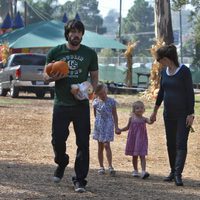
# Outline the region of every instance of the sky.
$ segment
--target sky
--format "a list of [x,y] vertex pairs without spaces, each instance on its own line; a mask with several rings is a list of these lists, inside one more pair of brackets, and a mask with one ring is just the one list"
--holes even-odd
[[[120,0],[97,0],[99,3],[98,9],[100,10],[100,14],[104,17],[108,15],[109,10],[114,9],[119,12],[120,10]],[[126,17],[129,9],[133,6],[134,2],[134,0],[122,0],[122,17]],[[61,4],[63,4],[67,1],[75,1],[73,0],[59,0],[57,1]],[[154,2],[154,0],[146,0],[152,5]],[[189,4],[188,6],[187,4],[186,9],[192,9],[192,8]]]
[[[106,16],[109,10],[114,9],[119,12],[120,8],[120,0],[98,0],[99,4],[98,9],[100,10],[100,14],[104,17]],[[126,17],[127,14],[129,9],[131,8],[129,7],[132,7],[134,0],[122,0],[122,17]],[[58,0],[59,3],[63,4],[67,1],[65,0]],[[70,0],[72,1],[74,0]]]

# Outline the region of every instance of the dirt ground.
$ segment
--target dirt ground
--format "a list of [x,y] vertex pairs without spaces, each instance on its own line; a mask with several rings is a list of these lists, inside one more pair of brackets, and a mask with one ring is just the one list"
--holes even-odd
[[[84,200],[88,199],[95,200],[113,199],[120,200],[134,199],[141,200],[155,199],[170,200],[176,199],[185,200],[200,200],[200,137],[199,133],[200,127],[200,116],[197,112],[194,125],[195,132],[190,134],[188,145],[188,155],[186,164],[183,175],[184,183],[184,187],[177,187],[173,183],[166,183],[162,181],[164,176],[168,174],[169,170],[169,166],[166,152],[165,137],[162,116],[162,108],[158,114],[158,121],[152,125],[148,125],[149,149],[149,154],[147,158],[147,169],[151,176],[146,181],[139,178],[135,178],[131,176],[132,168],[131,157],[125,156],[124,152],[126,141],[127,132],[115,136],[115,140],[112,144],[113,158],[113,165],[117,171],[116,177],[111,177],[107,174],[102,176],[97,174],[98,165],[97,154],[97,145],[91,136],[90,145],[90,170],[88,176],[87,192],[80,194],[75,193],[72,185],[71,178],[74,172],[73,167],[76,149],[73,130],[71,125],[71,133],[67,144],[67,148],[70,158],[70,163],[67,168],[61,183],[57,184],[53,183],[51,178],[56,166],[53,161],[53,153],[51,145],[51,120],[53,101],[49,98],[38,100],[33,96],[29,95],[16,99],[12,99],[9,97],[0,97],[0,200],[74,200],[79,199]],[[118,103],[119,127],[126,125],[131,108],[131,102],[142,97],[130,95],[114,95]],[[154,101],[150,102],[144,99],[146,106],[146,111],[145,115],[149,116],[152,111]],[[94,121],[93,114],[91,109],[92,123],[92,128]],[[200,102],[197,100],[198,110]]]

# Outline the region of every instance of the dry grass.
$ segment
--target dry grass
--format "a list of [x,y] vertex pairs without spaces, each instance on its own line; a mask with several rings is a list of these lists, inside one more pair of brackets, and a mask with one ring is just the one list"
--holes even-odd
[[[97,146],[95,141],[91,139],[90,148],[91,157],[90,162],[90,171],[88,177],[87,193],[79,194],[74,193],[71,181],[71,177],[73,173],[73,167],[76,149],[74,139],[74,135],[72,127],[67,147],[68,152],[70,156],[70,163],[60,184],[56,184],[52,183],[51,178],[55,165],[53,161],[53,153],[51,145],[51,119],[53,102],[49,99],[41,100],[35,99],[29,96],[18,99],[13,99],[0,97],[0,139],[1,143],[0,148],[0,199],[5,200],[33,200],[38,199],[42,200],[91,199],[97,200],[108,199],[179,199],[183,200],[190,199],[200,199],[200,137],[199,139],[200,121],[200,101],[195,102],[198,110],[194,125],[195,132],[190,134],[188,146],[188,155],[185,169],[183,174],[185,187],[177,187],[172,183],[165,183],[161,180],[168,172],[169,168],[166,151],[165,138],[162,114],[162,110],[159,111],[157,122],[152,125],[148,125],[149,145],[149,154],[147,158],[147,168],[151,176],[148,180],[143,180],[139,178],[133,178],[131,175],[132,170],[131,157],[125,156],[124,151],[127,133],[123,132],[120,136],[116,135],[115,140],[112,144],[113,158],[113,164],[117,172],[116,177],[109,177],[109,175],[101,176],[97,175],[98,164],[97,155]],[[116,95],[115,97],[118,102],[118,111],[120,127],[124,126],[127,122],[133,101],[142,97],[130,95]],[[154,102],[148,102],[144,99],[146,106],[146,116],[150,116]],[[94,121],[92,114],[92,126]]]

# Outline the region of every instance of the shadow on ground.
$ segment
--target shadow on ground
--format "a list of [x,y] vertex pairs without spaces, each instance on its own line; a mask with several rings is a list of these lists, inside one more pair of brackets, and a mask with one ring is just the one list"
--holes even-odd
[[151,173],[150,179],[144,180],[140,178],[133,178],[128,172],[118,171],[115,177],[110,177],[108,174],[104,175],[98,175],[96,169],[91,169],[88,178],[87,192],[82,194],[78,194],[74,192],[71,180],[73,173],[73,168],[67,168],[63,180],[58,184],[53,183],[51,179],[55,166],[39,164],[40,165],[23,164],[11,161],[0,161],[0,199],[5,200],[14,200],[18,199],[23,200],[33,200],[37,199],[44,200],[74,200],[79,199],[83,200],[88,199],[100,200],[107,199],[119,200],[136,199],[138,200],[143,199],[163,199],[168,200],[178,199],[185,200],[200,199],[200,182],[196,180],[184,179],[185,187],[178,187],[174,186],[174,183],[164,183],[161,177]]

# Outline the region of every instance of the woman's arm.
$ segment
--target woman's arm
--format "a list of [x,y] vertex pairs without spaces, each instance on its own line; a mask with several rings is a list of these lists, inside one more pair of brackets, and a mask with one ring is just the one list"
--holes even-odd
[[186,67],[184,80],[184,84],[186,91],[187,105],[188,111],[187,115],[188,113],[186,120],[186,125],[189,126],[187,127],[192,126],[194,118],[194,102],[195,102],[193,85],[192,78],[190,70]]
[[164,90],[162,86],[162,75],[163,71],[161,74],[160,87],[157,97],[155,105],[152,113],[150,117],[150,119],[152,122],[156,121],[156,118],[158,110],[163,100],[164,94]]

